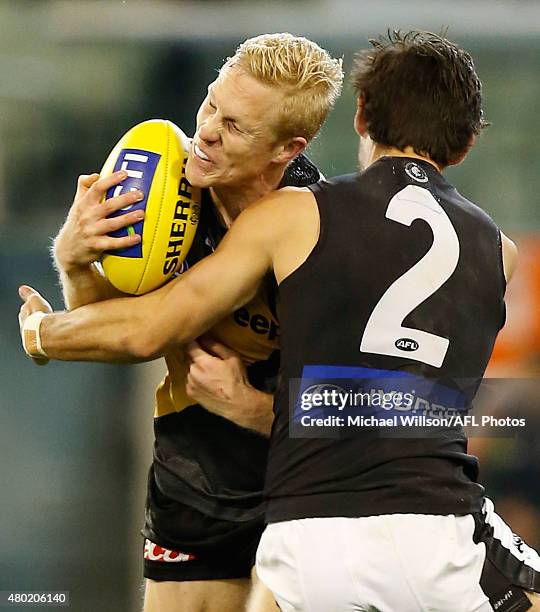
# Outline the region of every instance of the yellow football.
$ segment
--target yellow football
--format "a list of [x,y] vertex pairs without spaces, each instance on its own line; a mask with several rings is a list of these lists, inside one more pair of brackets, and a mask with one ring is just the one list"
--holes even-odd
[[142,221],[112,233],[116,237],[137,233],[142,236],[141,242],[129,248],[105,253],[102,258],[102,264],[106,277],[117,288],[126,293],[141,295],[166,283],[178,269],[189,251],[198,225],[201,201],[201,190],[191,186],[184,173],[190,145],[190,139],[172,122],[158,119],[146,121],[133,127],[120,139],[108,157],[101,172],[102,178],[120,170],[125,170],[129,177],[106,193],[106,199],[117,196],[125,192],[140,189],[144,194],[144,199],[114,214],[116,216],[132,210],[145,209],[145,216]]

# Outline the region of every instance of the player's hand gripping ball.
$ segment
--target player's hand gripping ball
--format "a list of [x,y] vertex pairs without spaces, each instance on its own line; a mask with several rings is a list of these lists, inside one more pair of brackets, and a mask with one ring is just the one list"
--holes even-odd
[[119,237],[135,233],[142,236],[141,242],[128,248],[104,254],[102,258],[103,269],[108,280],[122,292],[139,295],[152,290],[167,282],[180,267],[190,248],[197,228],[200,213],[201,193],[199,188],[192,187],[185,177],[185,170],[190,144],[189,138],[174,124],[165,120],[150,120],[136,125],[123,136],[109,155],[101,172],[101,177],[105,177],[117,171],[125,170],[129,176],[122,183],[109,189],[105,197],[112,198],[128,191],[141,190],[145,196],[142,200],[110,215],[117,216],[132,210],[143,209],[145,213],[144,219],[136,224],[113,232],[111,236]]

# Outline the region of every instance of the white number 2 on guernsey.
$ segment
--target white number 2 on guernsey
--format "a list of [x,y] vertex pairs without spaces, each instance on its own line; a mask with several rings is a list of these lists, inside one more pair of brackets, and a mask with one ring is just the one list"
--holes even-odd
[[386,213],[387,218],[409,227],[414,220],[421,219],[428,223],[433,233],[433,244],[423,258],[394,282],[385,292],[373,310],[364,331],[359,351],[377,354],[404,357],[436,367],[441,367],[448,349],[449,339],[428,332],[403,326],[402,322],[415,308],[432,295],[451,277],[458,263],[460,247],[456,232],[447,214],[428,190],[414,185],[409,185],[394,195],[389,203]]

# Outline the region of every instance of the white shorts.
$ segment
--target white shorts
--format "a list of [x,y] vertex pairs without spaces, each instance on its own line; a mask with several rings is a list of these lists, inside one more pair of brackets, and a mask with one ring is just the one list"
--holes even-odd
[[[273,592],[282,612],[341,612],[358,611],[381,612],[515,612],[528,609],[529,604],[522,589],[513,586],[516,582],[503,575],[507,566],[513,578],[526,576],[519,586],[537,590],[540,565],[538,554],[513,535],[509,528],[493,511],[492,502],[486,500],[481,521],[473,516],[398,514],[358,518],[314,518],[275,523],[268,526],[262,537],[257,554],[257,573],[262,582]],[[478,539],[482,532],[486,541]]]

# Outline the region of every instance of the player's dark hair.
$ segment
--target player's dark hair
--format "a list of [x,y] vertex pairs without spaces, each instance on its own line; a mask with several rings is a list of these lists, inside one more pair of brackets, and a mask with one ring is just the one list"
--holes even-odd
[[438,35],[426,32],[414,31],[404,34],[393,32],[376,40],[369,40],[373,48],[356,53],[351,79],[356,92],[364,101],[364,116],[370,137],[379,144],[395,147],[402,150],[409,145],[419,155],[427,155],[439,165],[445,166],[454,161],[470,146],[472,137],[477,135],[486,124],[483,119],[481,87],[471,56],[453,43]]

